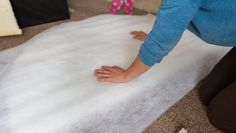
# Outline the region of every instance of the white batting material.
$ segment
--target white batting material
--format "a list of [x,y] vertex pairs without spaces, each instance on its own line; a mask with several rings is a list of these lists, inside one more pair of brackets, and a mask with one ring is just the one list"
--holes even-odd
[[79,22],[72,22],[59,25],[48,30],[38,35],[19,47],[4,51],[0,53],[0,70],[1,74],[0,83],[0,132],[3,133],[136,133],[140,132],[193,88],[199,80],[207,74],[216,63],[229,49],[205,44],[189,32],[185,32],[181,41],[178,45],[161,63],[156,65],[148,72],[136,79],[128,83],[123,84],[103,83],[97,82],[93,75],[93,70],[103,65],[117,65],[126,68],[134,59],[137,55],[141,42],[133,39],[129,34],[132,30],[142,30],[149,32],[156,17],[151,15],[141,16],[123,16],[101,15]]

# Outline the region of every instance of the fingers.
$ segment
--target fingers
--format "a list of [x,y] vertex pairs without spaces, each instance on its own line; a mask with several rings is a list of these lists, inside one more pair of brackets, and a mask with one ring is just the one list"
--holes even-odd
[[145,37],[141,36],[135,36],[132,38],[143,41],[145,40]]
[[134,31],[130,32],[131,35],[133,35],[137,33],[139,31]]
[[103,70],[99,69],[101,70],[98,70],[97,74],[96,72],[95,75],[97,79],[97,81],[104,82],[113,82],[112,77],[113,79],[112,73],[111,75],[112,72],[111,71]]
[[147,35],[145,32],[141,31],[134,31],[130,33],[133,35],[133,38],[139,40],[144,41]]
[[141,36],[146,35],[147,35],[145,32],[141,31],[133,31],[129,34],[133,35],[137,35],[138,36],[143,35]]
[[100,78],[101,77],[107,77],[105,78],[110,77],[111,77],[111,72],[106,70],[100,69],[96,69],[94,73],[95,76]]
[[115,71],[114,67],[104,66],[103,65],[100,69],[96,69],[94,72],[94,75],[98,78],[109,78],[113,76]]

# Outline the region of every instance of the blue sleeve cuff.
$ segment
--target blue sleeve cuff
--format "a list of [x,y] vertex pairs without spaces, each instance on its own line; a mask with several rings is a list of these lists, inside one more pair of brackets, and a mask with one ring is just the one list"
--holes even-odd
[[162,60],[156,60],[156,58],[152,55],[148,51],[145,47],[145,45],[143,44],[140,49],[139,53],[139,57],[143,64],[144,64],[150,67],[154,65],[156,63],[158,63]]

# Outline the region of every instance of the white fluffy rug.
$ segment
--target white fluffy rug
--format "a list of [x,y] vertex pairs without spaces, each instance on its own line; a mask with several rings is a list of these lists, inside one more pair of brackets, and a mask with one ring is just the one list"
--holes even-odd
[[137,55],[141,42],[133,39],[129,34],[131,30],[139,30],[150,31],[156,17],[151,15],[141,16],[123,16],[101,15],[79,22],[72,22],[59,25],[52,28],[38,35],[21,46],[1,52],[0,53],[0,133],[139,133],[165,111],[191,90],[195,86],[197,82],[207,74],[216,63],[229,49],[221,47],[205,44],[189,32],[185,32],[181,41],[175,49],[164,59],[162,63],[156,65],[149,71],[140,77],[126,84],[100,83],[93,77],[93,70],[103,65],[117,65],[123,67],[127,67],[134,59]]

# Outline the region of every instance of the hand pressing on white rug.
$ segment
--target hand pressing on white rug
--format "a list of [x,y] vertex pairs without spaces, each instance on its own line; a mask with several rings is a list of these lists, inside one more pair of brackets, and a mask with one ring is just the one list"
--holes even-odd
[[148,34],[142,31],[133,31],[129,34],[133,35],[133,38],[138,40],[143,41],[146,39],[147,35]]
[[139,58],[140,57],[137,57],[132,65],[126,70],[117,66],[110,67],[108,66],[103,66],[99,69],[96,69],[94,72],[94,74],[98,81],[105,82],[123,83],[127,82],[133,79],[134,79],[149,69],[150,67],[143,64]]
[[96,69],[94,73],[94,74],[97,78],[98,81],[109,82],[115,82],[119,83],[126,82],[128,81],[126,77],[126,70],[123,69],[117,66],[113,66],[111,67],[107,66],[103,66],[99,69]]

